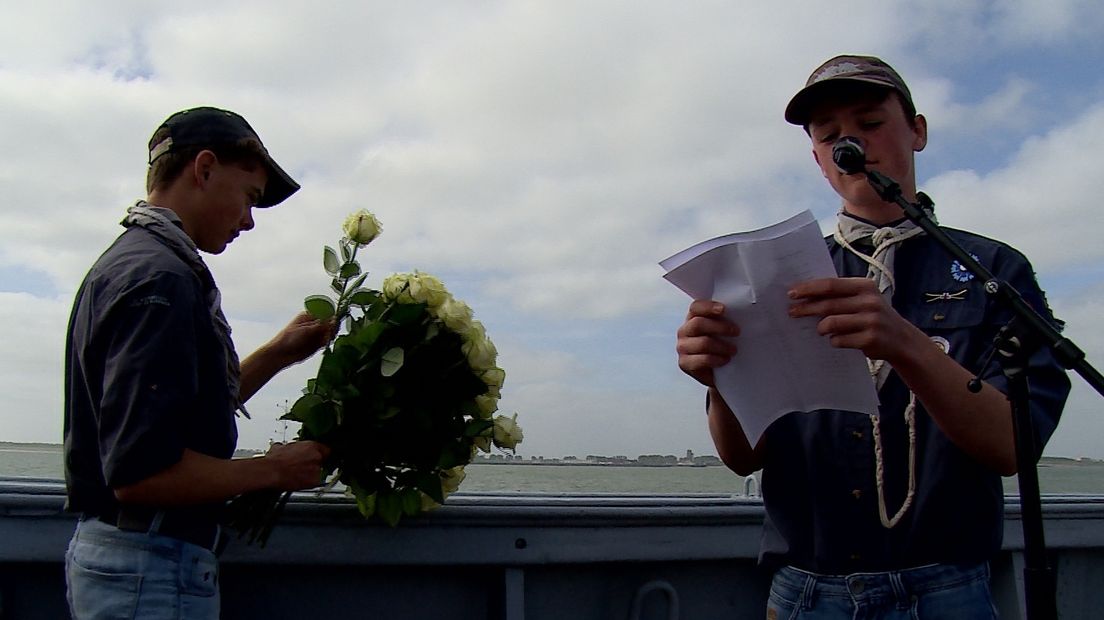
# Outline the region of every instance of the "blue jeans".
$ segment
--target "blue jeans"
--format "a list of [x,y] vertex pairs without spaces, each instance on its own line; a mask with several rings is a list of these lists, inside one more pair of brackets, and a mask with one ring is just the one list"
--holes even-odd
[[197,545],[154,533],[124,531],[93,518],[79,521],[66,553],[67,596],[71,615],[76,620],[139,619],[166,620],[219,619],[218,559],[213,552]]
[[997,618],[989,586],[990,577],[988,563],[961,566],[941,564],[897,571],[836,576],[819,575],[790,567],[779,568],[773,579],[767,607],[767,620],[821,620],[836,619],[859,620],[928,620],[943,619],[966,620]]

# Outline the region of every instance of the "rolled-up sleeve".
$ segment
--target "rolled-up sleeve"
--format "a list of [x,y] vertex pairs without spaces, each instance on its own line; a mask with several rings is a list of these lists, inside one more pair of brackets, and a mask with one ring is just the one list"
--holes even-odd
[[[1033,460],[1037,460],[1056,428],[1070,390],[1071,384],[1067,373],[1047,346],[1040,346],[1029,359],[1026,371],[1030,396],[1030,411],[1036,449]],[[1004,248],[1005,260],[1001,261],[1002,269],[995,275],[1019,291],[1024,299],[1032,308],[1059,329],[1062,323],[1055,318],[1038,283],[1033,269],[1027,259],[1014,250]],[[1009,394],[1008,382],[999,363],[992,363],[982,378],[1004,393]],[[1002,309],[998,312],[997,325],[1003,325],[1012,319],[1013,313],[1008,309]]]

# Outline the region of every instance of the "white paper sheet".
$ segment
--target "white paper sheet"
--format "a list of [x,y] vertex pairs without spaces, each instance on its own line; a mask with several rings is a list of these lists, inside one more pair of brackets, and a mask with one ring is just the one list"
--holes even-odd
[[788,314],[788,290],[799,281],[837,276],[813,213],[807,210],[787,220],[760,230],[726,235],[702,242],[659,262],[667,272],[663,277],[695,299],[712,299],[725,304],[727,317],[740,325],[739,351],[729,363],[714,372],[716,387],[738,419],[750,443],[754,446],[771,422],[789,412],[831,409],[877,414],[878,398],[863,355],[859,350],[834,348],[816,330],[817,317],[792,318]]

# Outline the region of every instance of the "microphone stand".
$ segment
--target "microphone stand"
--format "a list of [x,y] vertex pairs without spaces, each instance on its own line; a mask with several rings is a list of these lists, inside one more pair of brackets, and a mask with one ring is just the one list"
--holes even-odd
[[[1013,312],[1013,319],[1000,329],[994,340],[995,351],[1000,353],[1002,371],[1008,380],[1020,494],[1021,522],[1024,541],[1024,565],[1023,574],[1026,617],[1030,620],[1051,620],[1057,618],[1056,584],[1054,570],[1047,563],[1042,517],[1041,502],[1035,455],[1038,451],[1029,410],[1029,392],[1026,369],[1032,353],[1042,345],[1050,348],[1056,359],[1064,368],[1074,370],[1100,394],[1104,396],[1104,377],[1087,362],[1083,352],[1029,305],[1015,288],[1006,282],[999,280],[938,227],[918,204],[912,203],[903,197],[898,183],[876,171],[863,169],[866,179],[882,199],[900,206],[908,219],[915,223],[972,273],[983,280],[985,292]],[[976,377],[967,387],[972,392],[980,392],[981,382]]]

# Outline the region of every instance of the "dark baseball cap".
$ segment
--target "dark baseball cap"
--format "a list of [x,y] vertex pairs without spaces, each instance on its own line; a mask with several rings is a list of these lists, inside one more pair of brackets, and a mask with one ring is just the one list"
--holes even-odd
[[[152,164],[160,156],[179,149],[191,147],[212,148],[223,146],[244,147],[255,151],[268,171],[268,180],[256,207],[269,207],[280,203],[301,188],[272,158],[256,133],[243,117],[233,112],[213,107],[197,107],[175,113],[165,120],[155,133],[149,144],[149,163]],[[167,136],[162,130],[167,128]],[[162,138],[155,143],[155,138]]]
[[785,110],[785,118],[788,122],[796,125],[805,126],[809,124],[813,107],[831,86],[837,86],[847,82],[867,84],[884,87],[897,92],[908,109],[915,109],[909,89],[898,73],[889,65],[880,59],[872,56],[840,55],[829,60],[817,68],[809,77],[804,88],[791,99]]

